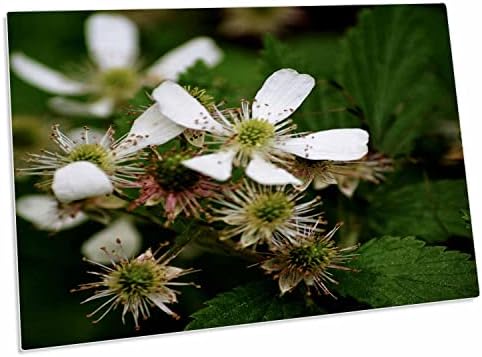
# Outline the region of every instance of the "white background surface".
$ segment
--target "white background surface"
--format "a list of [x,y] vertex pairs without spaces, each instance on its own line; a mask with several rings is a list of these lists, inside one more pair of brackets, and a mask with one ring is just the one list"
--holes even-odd
[[[482,324],[482,298],[470,300],[438,303],[329,316],[220,329],[209,331],[184,333],[42,350],[34,352],[34,356],[81,356],[103,354],[113,357],[122,356],[221,356],[346,356],[481,356]],[[185,7],[215,7],[243,5],[292,5],[363,4],[368,1],[343,0],[319,1],[209,1],[101,0],[64,1],[60,0],[4,0],[0,5],[3,27],[0,62],[0,222],[1,226],[0,243],[0,353],[3,357],[18,354],[18,335],[16,270],[10,151],[11,142],[6,65],[6,54],[5,15],[9,11],[56,10]],[[447,1],[448,14],[465,157],[466,161],[470,203],[476,249],[481,267],[482,249],[482,55],[481,47],[482,21],[481,4],[475,1]],[[388,2],[370,0],[371,4]],[[413,3],[418,1],[398,1],[398,3]],[[36,296],[24,296],[25,300]]]

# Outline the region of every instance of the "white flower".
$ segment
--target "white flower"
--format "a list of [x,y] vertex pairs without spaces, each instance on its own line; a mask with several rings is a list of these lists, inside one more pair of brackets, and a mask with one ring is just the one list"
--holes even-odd
[[272,74],[257,93],[252,106],[242,101],[242,109],[238,112],[228,111],[222,112],[214,108],[214,116],[185,90],[175,83],[168,81],[161,84],[153,93],[153,97],[158,104],[160,110],[167,118],[184,127],[209,133],[212,137],[212,143],[221,147],[214,153],[194,158],[183,162],[188,167],[223,182],[231,176],[232,164],[246,166],[246,175],[258,183],[273,185],[291,184],[300,185],[301,181],[287,171],[272,163],[276,163],[286,166],[288,160],[293,155],[312,160],[340,160],[345,161],[361,159],[367,152],[368,133],[360,129],[335,129],[301,135],[293,133],[294,127],[288,118],[302,103],[314,87],[315,81],[311,76],[299,73],[292,69],[281,69]]
[[96,277],[97,281],[79,285],[79,288],[71,291],[94,290],[92,296],[86,299],[82,303],[93,301],[99,299],[104,300],[88,317],[92,317],[102,311],[101,315],[92,323],[100,322],[110,311],[120,306],[122,310],[122,322],[125,323],[125,317],[128,312],[132,315],[137,331],[139,327],[139,318],[145,320],[150,317],[150,307],[156,307],[173,318],[177,319],[181,318],[166,305],[176,303],[179,292],[170,287],[175,286],[197,285],[192,283],[171,281],[196,271],[192,269],[184,269],[168,265],[180,251],[179,249],[168,251],[157,259],[150,249],[137,257],[130,259],[111,252],[104,248],[101,250],[112,260],[112,264],[106,265],[88,260],[92,264],[98,267],[100,271],[88,271]]
[[291,162],[288,169],[292,173],[304,181],[304,185],[299,189],[304,189],[313,182],[315,189],[320,190],[325,188],[333,184],[337,184],[341,192],[348,197],[352,197],[360,181],[367,181],[377,184],[384,180],[384,173],[393,171],[392,160],[380,154],[369,154],[359,160],[346,162],[340,161],[312,161],[301,158],[297,158]]
[[273,278],[278,280],[278,284],[282,295],[293,290],[299,284],[304,282],[308,289],[307,293],[310,293],[309,289],[313,288],[317,293],[321,293],[335,297],[328,288],[328,284],[338,284],[334,277],[332,271],[337,270],[352,271],[354,270],[344,265],[356,255],[352,253],[358,246],[354,246],[343,248],[339,248],[333,239],[334,234],[340,228],[341,224],[337,224],[332,230],[325,234],[320,234],[316,229],[316,225],[304,229],[299,231],[295,239],[283,242],[272,252],[270,257],[261,264],[261,268],[268,273],[274,273]]
[[40,154],[29,154],[30,167],[18,170],[24,174],[45,176],[49,177],[43,184],[51,187],[57,199],[65,203],[108,194],[112,193],[115,188],[127,186],[144,171],[136,163],[139,150],[151,145],[159,145],[168,141],[182,132],[183,128],[168,120],[159,113],[157,105],[153,105],[135,120],[128,134],[117,140],[113,139],[114,130],[110,127],[102,137],[91,135],[89,129],[85,128],[79,140],[77,134],[77,140],[62,133],[57,125],[53,126],[52,138],[59,148],[60,152],[44,151]]
[[106,117],[112,113],[116,104],[132,97],[142,85],[157,85],[163,80],[177,80],[179,75],[198,60],[202,60],[209,66],[215,66],[220,60],[223,55],[212,39],[205,37],[195,38],[167,53],[148,68],[140,74],[137,62],[139,53],[139,36],[137,26],[124,16],[109,14],[95,14],[87,19],[85,29],[86,44],[90,57],[95,64],[94,69],[89,73],[71,77],[51,69],[21,53],[13,53],[11,57],[11,68],[17,75],[30,84],[50,93],[68,96],[91,95],[94,99],[89,102],[82,102],[61,97],[52,98],[49,103],[52,108],[61,114]]
[[240,235],[240,246],[247,247],[259,243],[266,243],[270,246],[275,246],[285,241],[290,241],[296,238],[299,230],[308,225],[315,224],[320,218],[321,212],[316,212],[321,204],[319,197],[304,203],[297,202],[303,198],[303,193],[299,191],[280,189],[273,186],[264,186],[250,183],[246,180],[241,187],[233,190],[227,191],[224,198],[213,199],[217,206],[213,208],[214,215],[213,220],[222,221],[230,226],[221,233],[221,239],[227,239]]
[[88,218],[86,214],[76,206],[65,205],[59,202],[54,198],[50,196],[41,194],[34,194],[21,197],[16,201],[16,209],[17,215],[30,222],[37,228],[41,230],[51,231],[55,232],[75,227],[85,222]]
[[[95,207],[97,202],[98,204],[107,203],[105,198],[100,198],[91,202],[79,202],[68,204],[61,203],[51,196],[42,194],[35,194],[21,197],[16,201],[16,209],[17,215],[30,222],[38,229],[53,232],[57,232],[75,227],[87,221],[89,216],[85,213],[91,209],[98,209],[103,207]],[[139,253],[141,246],[141,236],[129,218],[122,217],[110,223],[102,230],[96,233],[83,243],[81,250],[82,254],[91,260],[103,264],[108,263],[112,260],[100,249],[103,247],[109,251],[117,249],[116,239],[122,236],[122,244],[123,252],[127,257],[132,257]]]
[[140,234],[135,227],[131,220],[126,217],[121,217],[111,223],[102,230],[96,233],[83,243],[81,247],[82,254],[90,260],[100,263],[106,264],[111,262],[111,258],[104,253],[101,248],[105,248],[108,252],[117,251],[118,247],[116,240],[119,239],[121,240],[123,254],[129,258],[135,256],[140,252],[142,239]]

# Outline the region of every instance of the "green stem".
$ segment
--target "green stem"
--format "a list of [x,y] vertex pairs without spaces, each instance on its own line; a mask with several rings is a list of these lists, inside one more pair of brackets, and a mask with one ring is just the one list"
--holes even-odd
[[219,237],[218,231],[205,222],[201,221],[190,221],[196,229],[191,240],[192,243],[203,249],[216,254],[229,255],[239,257],[254,263],[260,262],[262,257],[257,253],[249,249],[242,249],[235,243],[229,240],[220,240]]

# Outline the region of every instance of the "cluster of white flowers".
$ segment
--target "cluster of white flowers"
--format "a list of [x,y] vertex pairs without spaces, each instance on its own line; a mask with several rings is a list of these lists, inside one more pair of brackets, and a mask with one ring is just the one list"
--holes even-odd
[[[210,38],[196,38],[165,55],[141,74],[136,63],[138,56],[138,29],[129,19],[118,15],[96,14],[88,19],[86,25],[87,47],[96,67],[81,81],[51,70],[19,53],[12,54],[12,70],[24,80],[48,92],[65,95],[92,95],[92,102],[82,102],[56,97],[50,100],[51,107],[62,114],[108,117],[119,104],[133,96],[144,85],[152,86],[152,105],[135,119],[128,133],[117,139],[111,126],[104,134],[87,128],[65,135],[56,124],[52,129],[52,138],[58,149],[29,155],[27,167],[19,170],[22,174],[43,176],[40,186],[46,194],[21,197],[16,204],[19,216],[31,221],[40,229],[55,231],[71,228],[91,218],[106,224],[106,228],[85,241],[81,251],[89,260],[102,265],[101,283],[84,284],[84,288],[103,287],[107,289],[88,300],[110,296],[108,311],[120,303],[133,315],[137,326],[139,316],[148,317],[147,305],[154,304],[172,316],[177,316],[163,304],[176,302],[175,293],[166,287],[170,279],[190,271],[167,266],[148,252],[131,260],[142,249],[141,238],[128,214],[134,214],[139,206],[157,206],[156,219],[163,224],[171,224],[180,214],[205,223],[216,221],[225,223],[220,235],[222,239],[239,238],[239,248],[264,249],[275,256],[261,265],[267,272],[283,271],[277,275],[282,293],[292,289],[302,280],[329,294],[324,282],[332,280],[327,268],[340,268],[339,263],[345,260],[331,239],[336,229],[323,236],[320,198],[304,201],[304,190],[314,180],[320,185],[342,182],[342,178],[374,180],[380,177],[376,160],[367,160],[369,134],[360,128],[337,129],[314,132],[298,132],[291,118],[316,85],[314,77],[289,68],[279,69],[267,78],[251,102],[242,100],[239,109],[224,109],[212,103],[207,104],[199,98],[202,89],[193,90],[176,83],[178,76],[199,59],[209,66],[217,65],[223,55]],[[125,296],[127,289],[118,279],[118,274],[127,274],[133,281],[143,274],[151,275],[150,285],[133,297]],[[183,144],[167,151],[158,149],[173,139]],[[119,247],[116,237],[121,237],[124,257],[109,252]],[[234,166],[246,176],[241,180],[232,178]],[[353,184],[345,193],[353,194]],[[126,190],[138,192],[136,198]],[[104,264],[114,261],[113,268]]]
[[56,96],[49,101],[51,108],[61,114],[97,117],[108,117],[121,101],[128,99],[144,85],[156,85],[163,80],[175,80],[189,67],[199,60],[210,66],[216,65],[222,59],[222,53],[211,38],[203,37],[195,38],[176,48],[167,53],[156,61],[149,67],[141,71],[139,61],[139,34],[136,25],[126,17],[112,14],[95,14],[86,21],[85,32],[86,44],[92,63],[88,63],[88,69],[81,69],[79,73],[66,74],[53,70],[21,53],[12,53],[11,58],[11,68],[18,76],[27,82],[49,93],[65,96],[91,96],[93,101],[83,102]]

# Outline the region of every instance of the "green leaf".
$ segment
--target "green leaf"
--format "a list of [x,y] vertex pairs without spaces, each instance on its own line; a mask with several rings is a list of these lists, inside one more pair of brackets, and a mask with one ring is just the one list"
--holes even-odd
[[192,66],[185,71],[180,77],[178,81],[181,85],[186,86],[195,87],[206,90],[207,94],[214,97],[216,103],[223,101],[228,103],[231,105],[239,105],[239,100],[235,94],[233,89],[229,83],[227,82],[225,78],[217,74],[216,68],[210,68],[203,62],[199,60]]
[[[237,287],[230,291],[220,294],[206,303],[207,307],[196,312],[192,316],[193,320],[187,325],[186,330],[216,327],[292,318],[313,314],[313,311],[310,312],[303,302],[295,299],[291,296],[280,297],[277,287],[273,282],[264,281],[260,281]],[[318,309],[317,314],[321,313]]]
[[298,68],[301,64],[300,58],[296,55],[294,51],[290,51],[289,48],[278,40],[271,34],[267,34],[263,39],[263,48],[260,59],[261,71],[265,78],[278,69],[289,67],[299,71],[302,70]]
[[461,217],[464,222],[465,226],[467,230],[471,230],[471,219],[470,215],[468,211],[464,209],[461,209],[461,213],[462,217]]
[[420,10],[424,19],[422,26],[424,26],[426,32],[438,35],[434,36],[431,36],[431,54],[430,61],[435,73],[440,79],[441,85],[446,87],[446,89],[450,91],[454,102],[455,102],[455,84],[453,74],[452,58],[450,44],[450,40],[447,16],[446,7],[442,4],[434,4],[432,5],[424,6]]
[[401,238],[397,237],[384,237],[380,239],[374,239],[363,245],[357,252],[359,256],[350,262],[350,266],[360,272],[341,272],[337,274],[339,283],[336,288],[342,296],[349,296],[375,307],[382,307],[472,297],[479,295],[475,263],[470,260],[470,256],[456,251],[447,251],[445,247],[429,247],[423,242],[412,237]]
[[300,131],[316,131],[340,128],[355,127],[360,127],[362,124],[360,120],[356,115],[356,110],[349,101],[343,89],[337,87],[336,82],[322,80],[318,80],[317,84],[300,109],[296,111],[294,115],[295,121],[298,124]]
[[430,45],[430,37],[420,25],[424,20],[417,6],[385,6],[370,10],[366,10],[361,13],[358,25],[349,32],[343,42],[340,74],[341,78],[340,82],[361,108],[370,130],[372,144],[377,150],[390,155],[406,154],[411,150],[415,139],[423,133],[428,122],[434,126],[433,120],[424,118],[431,113],[438,93],[434,84],[434,76],[427,71]]
[[282,68],[292,68],[300,72],[304,72],[319,78],[327,78],[332,77],[336,69],[336,64],[339,53],[340,42],[338,36],[329,35],[323,34],[309,35],[301,37],[296,37],[290,40],[281,40],[268,33],[263,39],[263,49],[260,56],[261,66],[261,72],[265,78],[275,71]]
[[472,237],[471,231],[467,229],[465,223],[461,218],[461,210],[469,211],[465,180],[449,180],[427,181],[401,186],[388,185],[379,190],[370,198],[371,202],[367,214],[369,221],[370,228],[379,234],[396,235],[415,235],[430,242],[443,241],[452,236]]
[[293,118],[301,131],[316,131],[336,128],[357,127],[361,125],[359,119],[349,112],[351,104],[345,92],[333,81],[339,49],[339,38],[320,36],[312,37],[294,42],[284,43],[270,35],[264,37],[264,48],[261,54],[261,70],[264,76],[268,77],[273,72],[282,68],[292,68],[301,73],[308,73],[316,79],[316,86],[300,108],[295,113]]

